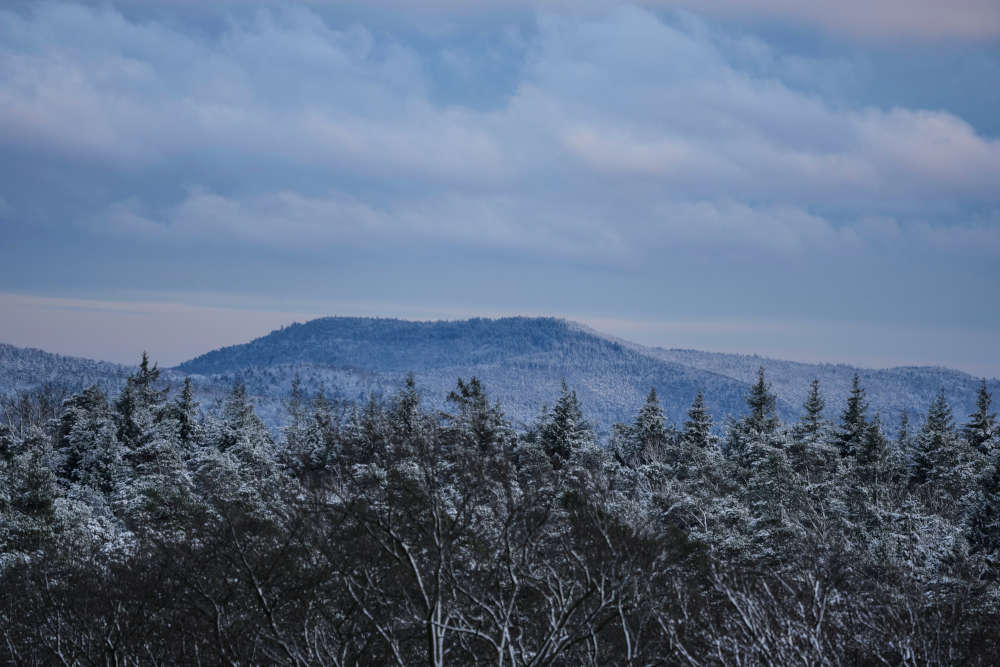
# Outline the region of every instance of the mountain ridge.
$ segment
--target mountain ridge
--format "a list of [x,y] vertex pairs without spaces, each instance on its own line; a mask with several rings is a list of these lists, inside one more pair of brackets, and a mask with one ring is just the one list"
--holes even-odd
[[[428,321],[333,316],[292,323],[245,343],[216,348],[164,371],[165,380],[175,385],[190,374],[205,405],[218,401],[235,382],[244,382],[263,416],[273,427],[281,423],[284,403],[295,375],[302,377],[305,391],[352,401],[393,393],[412,372],[429,403],[444,408],[444,398],[459,378],[477,377],[517,423],[529,424],[543,405],[555,401],[563,378],[579,395],[589,418],[606,434],[615,421],[630,421],[651,386],[656,388],[670,420],[681,424],[696,391],[703,390],[716,423],[744,411],[743,396],[762,364],[779,399],[778,412],[786,420],[796,418],[812,377],[819,377],[827,402],[827,416],[833,420],[839,413],[855,372],[867,391],[872,413],[880,413],[892,430],[904,409],[917,419],[943,387],[959,422],[971,411],[980,380],[965,372],[936,366],[904,366],[875,369],[839,364],[790,361],[750,354],[715,353],[683,348],[648,347],[606,334],[580,323],[556,317],[518,317]],[[0,344],[0,393],[69,378],[74,390],[95,382],[110,391],[123,382],[133,367]],[[1000,385],[996,378],[987,382],[994,392]]]

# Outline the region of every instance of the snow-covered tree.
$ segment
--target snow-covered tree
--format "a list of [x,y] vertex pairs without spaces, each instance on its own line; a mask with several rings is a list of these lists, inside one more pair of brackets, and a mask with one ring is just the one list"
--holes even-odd
[[826,422],[824,415],[826,404],[820,390],[820,384],[818,379],[813,379],[810,385],[809,393],[803,405],[804,414],[796,426],[795,431],[796,437],[806,442],[817,442],[825,436]]
[[955,463],[955,453],[956,449],[953,414],[942,390],[931,405],[924,423],[916,439],[911,474],[912,481],[917,484],[923,484],[934,479]]
[[635,467],[651,461],[664,460],[673,444],[674,437],[671,429],[668,428],[667,421],[655,389],[651,388],[644,403],[636,415],[634,422],[622,430],[619,437],[617,454],[626,465]]
[[982,495],[969,522],[967,537],[972,552],[981,556],[988,563],[988,575],[995,580],[1000,580],[1000,458],[991,467],[983,482]]
[[992,398],[984,378],[977,395],[977,410],[969,416],[969,421],[963,426],[963,432],[970,445],[984,455],[991,455],[995,446],[997,430],[996,413],[990,413]]
[[713,421],[705,405],[703,393],[699,390],[688,412],[688,418],[684,425],[683,440],[686,444],[703,449],[717,446],[717,439],[712,433]]
[[575,450],[592,445],[595,439],[592,428],[584,417],[575,391],[571,391],[563,380],[561,394],[551,409],[546,413],[537,428],[538,442],[549,458],[553,467],[557,470],[563,467]]
[[750,411],[745,420],[746,425],[751,430],[766,436],[772,434],[777,428],[780,422],[776,414],[776,408],[777,398],[766,381],[764,366],[758,368],[757,380],[751,387],[746,399]]
[[856,373],[852,380],[852,388],[844,410],[841,415],[840,422],[835,430],[834,439],[843,457],[854,456],[865,437],[867,430],[867,414],[868,405],[865,399],[865,391],[861,386],[859,377]]

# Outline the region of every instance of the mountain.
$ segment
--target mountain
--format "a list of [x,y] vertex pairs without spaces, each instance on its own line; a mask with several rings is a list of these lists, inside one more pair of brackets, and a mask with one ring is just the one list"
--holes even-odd
[[[669,419],[682,424],[695,393],[701,388],[716,422],[745,411],[744,395],[762,364],[779,398],[778,412],[786,421],[797,417],[811,379],[820,378],[830,418],[836,418],[842,409],[854,374],[858,372],[871,404],[870,413],[880,412],[888,426],[894,429],[903,408],[917,421],[942,387],[960,423],[973,409],[979,380],[967,374],[944,368],[910,367],[875,370],[842,365],[798,363],[754,356],[646,347],[607,336],[571,322],[550,318],[514,318],[427,322],[386,319],[331,317],[293,324],[245,344],[217,349],[164,371],[164,381],[176,388],[186,375],[191,377],[202,405],[210,409],[237,382],[245,383],[261,417],[274,427],[280,426],[293,378],[299,375],[305,392],[348,401],[365,401],[370,394],[385,396],[397,391],[408,373],[412,372],[428,405],[445,409],[445,398],[459,378],[478,377],[515,423],[528,424],[559,395],[562,379],[577,392],[587,415],[603,434],[617,421],[630,421],[652,386],[658,391]],[[119,388],[132,368],[0,344],[0,394],[55,381],[77,389],[95,382],[110,392]],[[991,391],[1000,390],[1000,382],[990,381]]]
[[[265,382],[274,382],[273,391],[281,392],[298,372],[306,388],[349,399],[363,399],[369,392],[384,393],[395,391],[411,371],[430,405],[444,407],[443,399],[460,378],[479,377],[489,393],[517,423],[530,423],[544,404],[551,404],[559,394],[563,378],[576,391],[590,419],[605,433],[615,421],[630,421],[652,386],[664,398],[666,414],[680,422],[699,388],[704,391],[710,409],[717,415],[741,412],[747,385],[726,376],[651,357],[596,335],[570,322],[549,318],[474,319],[456,322],[417,322],[385,319],[326,318],[286,327],[244,345],[222,348],[181,364],[177,370],[199,378],[229,376],[246,381],[251,392],[267,393]],[[784,403],[778,409],[789,415],[795,410]]]
[[32,348],[22,348],[0,342],[0,395],[34,388],[46,384],[57,384],[72,392],[96,384],[106,391],[116,391],[134,370],[129,367],[111,363],[55,354]]
[[[802,406],[813,378],[819,379],[827,404],[827,416],[832,419],[839,417],[851,388],[853,377],[857,373],[866,393],[870,414],[880,413],[888,429],[895,430],[905,409],[912,419],[921,418],[940,390],[944,390],[958,422],[962,422],[975,408],[976,396],[982,380],[963,372],[941,367],[921,367],[911,366],[882,369],[859,368],[842,364],[792,362],[750,355],[705,352],[685,349],[649,348],[630,344],[633,349],[658,359],[720,374],[745,383],[754,381],[759,366],[764,366],[775,393],[793,406]],[[987,380],[988,390],[999,396],[1000,380]]]

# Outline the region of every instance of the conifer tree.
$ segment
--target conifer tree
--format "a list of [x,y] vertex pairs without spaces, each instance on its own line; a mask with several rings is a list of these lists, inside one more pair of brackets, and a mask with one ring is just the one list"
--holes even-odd
[[284,430],[285,444],[287,451],[303,460],[311,458],[316,443],[310,442],[311,420],[307,408],[300,375],[297,372],[292,381],[290,393],[286,408],[289,420]]
[[764,366],[759,366],[757,380],[751,387],[746,399],[750,412],[744,420],[747,427],[753,431],[763,435],[769,435],[774,433],[780,423],[775,411],[777,399],[770,386],[766,381]]
[[124,452],[117,438],[117,429],[105,395],[98,387],[93,386],[64,401],[64,412],[60,418],[59,447],[63,455],[62,477],[68,481],[80,483],[109,495],[124,477],[123,464]]
[[825,401],[821,393],[819,379],[813,379],[811,384],[809,393],[803,405],[804,414],[795,431],[798,438],[808,442],[814,442],[819,439],[823,431],[825,421],[823,415],[825,408]]
[[990,474],[985,478],[980,501],[970,520],[967,536],[972,553],[983,555],[989,566],[988,576],[993,579],[1000,578],[1000,458],[993,463]]
[[200,432],[200,425],[198,421],[198,409],[199,405],[194,396],[194,392],[190,377],[186,378],[181,392],[174,404],[173,416],[178,424],[178,435],[182,446],[188,451],[198,441]]
[[237,446],[254,448],[262,446],[268,447],[272,444],[269,432],[264,424],[255,412],[252,404],[247,394],[246,385],[240,382],[235,382],[233,387],[223,406],[221,417],[220,431],[216,437],[217,446],[222,452]]
[[455,408],[455,412],[449,416],[451,433],[466,446],[470,447],[485,455],[492,454],[510,442],[512,435],[506,427],[504,416],[499,404],[490,405],[486,394],[478,378],[473,377],[466,383],[459,377],[456,389],[449,393],[447,400]]
[[[65,400],[59,420],[59,428],[56,446],[63,458],[63,464],[60,473],[61,477],[68,480],[74,479],[89,444],[79,436],[94,429],[94,421],[103,417],[110,417],[106,394],[94,385]],[[71,442],[71,435],[77,432],[77,437]]]
[[898,429],[896,442],[898,448],[901,452],[905,452],[909,449],[911,436],[910,431],[909,417],[908,410],[904,409],[902,412]]
[[703,392],[699,390],[688,412],[688,418],[684,426],[683,440],[688,445],[704,449],[714,445],[714,439],[711,432],[713,421],[705,406]]
[[392,426],[395,432],[402,436],[404,440],[415,435],[418,429],[420,420],[419,409],[421,399],[413,373],[408,373],[403,387],[395,397],[391,416]]
[[867,429],[867,419],[866,414],[868,405],[865,399],[865,393],[860,384],[859,376],[855,374],[852,381],[852,388],[835,435],[837,445],[843,457],[853,456],[865,437]]
[[977,398],[977,411],[971,414],[968,422],[963,429],[963,433],[971,447],[986,455],[990,454],[994,438],[996,434],[996,413],[990,413],[992,395],[988,392],[985,379],[983,379]]
[[160,419],[163,405],[167,391],[156,387],[161,374],[156,363],[150,365],[148,354],[144,351],[139,368],[136,373],[130,376],[115,405],[118,424],[117,438],[130,450],[139,448],[152,429],[156,421]]
[[866,426],[865,434],[856,454],[856,463],[859,468],[868,471],[869,476],[875,476],[880,474],[888,468],[890,454],[888,441],[883,433],[880,415],[876,415]]
[[924,425],[917,437],[912,466],[911,481],[916,484],[923,484],[934,478],[944,466],[950,466],[956,463],[951,455],[954,449],[953,437],[954,424],[952,411],[942,389],[929,409]]
[[623,457],[628,464],[635,465],[657,459],[661,459],[665,454],[672,438],[667,426],[666,419],[659,401],[655,388],[651,388],[643,405],[637,414],[634,423],[629,427],[626,442],[626,449],[623,453]]
[[571,391],[563,379],[561,395],[544,419],[539,429],[539,441],[544,451],[548,455],[554,469],[561,469],[575,450],[593,443],[594,435],[589,423],[585,420],[575,391]]

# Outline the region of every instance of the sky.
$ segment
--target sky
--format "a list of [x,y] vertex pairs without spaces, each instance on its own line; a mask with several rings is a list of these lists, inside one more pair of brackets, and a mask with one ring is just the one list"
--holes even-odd
[[641,343],[873,366],[942,365],[1000,377],[1000,4],[993,0],[753,0],[653,1],[630,4],[560,0],[301,2],[159,0],[64,2],[7,1],[0,8],[0,342],[128,363],[145,349],[167,366],[219,346],[247,341],[282,325],[327,314],[433,319],[524,314],[566,317]]

